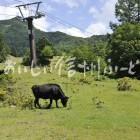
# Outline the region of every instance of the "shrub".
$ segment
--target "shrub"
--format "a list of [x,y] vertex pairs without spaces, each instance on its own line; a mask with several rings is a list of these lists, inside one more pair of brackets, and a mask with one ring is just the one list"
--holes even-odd
[[117,89],[120,91],[127,91],[131,90],[132,86],[131,83],[131,79],[127,77],[123,77],[125,78],[122,78],[119,80],[118,81]]
[[[32,109],[33,107],[33,99],[31,95],[30,94],[26,94],[27,92],[22,89],[21,89],[14,88],[18,86],[15,86],[16,80],[16,79],[12,77],[14,76],[7,74],[9,75],[4,74],[0,75],[0,101],[3,106],[14,106],[18,107],[22,109],[27,109],[25,108]],[[24,91],[22,92],[19,91]]]
[[0,89],[0,101],[4,101],[4,96],[5,98],[6,93],[3,89]]
[[15,81],[12,75],[9,75],[4,74],[0,75],[0,101],[4,101],[5,100],[5,96],[7,92],[11,87],[13,84],[14,82],[15,84]]
[[8,82],[8,84],[12,84],[16,82],[17,81],[13,78],[12,74],[3,74],[1,75],[0,76],[0,85],[6,85]]
[[31,109],[33,109],[33,97],[28,94],[24,93],[23,93],[17,92],[19,93],[15,93],[11,95],[12,94],[7,94],[5,97],[4,105],[7,106],[15,106],[22,109],[28,109],[26,108]]

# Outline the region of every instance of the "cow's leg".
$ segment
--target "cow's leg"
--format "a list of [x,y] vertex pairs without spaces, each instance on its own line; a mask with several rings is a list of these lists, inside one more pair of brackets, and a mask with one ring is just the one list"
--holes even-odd
[[55,100],[56,104],[56,107],[59,108],[58,104],[58,100]]
[[52,105],[53,100],[51,99],[50,98],[50,103],[47,108],[48,109],[50,109]]
[[34,107],[37,108],[37,100],[39,99],[35,98],[34,103]]
[[38,97],[37,104],[40,109],[41,107],[39,103],[39,99]]
[[35,98],[34,103],[35,108],[37,108],[37,104],[40,109],[41,107],[39,103],[39,98]]

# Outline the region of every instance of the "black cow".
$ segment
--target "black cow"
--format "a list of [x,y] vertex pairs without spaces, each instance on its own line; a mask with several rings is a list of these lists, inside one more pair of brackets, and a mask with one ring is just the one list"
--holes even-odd
[[58,104],[58,100],[61,99],[61,102],[64,107],[68,106],[67,105],[67,102],[69,98],[70,97],[65,96],[65,95],[62,90],[60,86],[56,84],[47,84],[43,85],[34,85],[32,88],[33,93],[35,98],[34,102],[34,106],[37,107],[37,104],[40,109],[41,107],[39,103],[39,100],[40,98],[45,99],[50,99],[50,103],[47,108],[49,108],[47,109],[51,108],[51,106],[54,99],[56,103],[56,107],[59,108]]

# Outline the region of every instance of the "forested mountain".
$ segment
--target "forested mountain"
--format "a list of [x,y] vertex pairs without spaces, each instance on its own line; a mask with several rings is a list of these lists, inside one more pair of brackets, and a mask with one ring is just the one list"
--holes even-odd
[[[17,16],[16,18],[12,18],[14,19],[0,21],[0,31],[4,36],[6,42],[11,49],[12,54],[15,56],[22,56],[25,52],[29,45],[28,40],[28,34],[27,23],[19,20]],[[93,36],[89,38],[84,38],[71,36],[61,32],[44,32],[37,29],[35,29],[35,34],[36,42],[37,42],[39,38],[45,37],[52,43],[54,47],[61,48],[68,48],[80,46],[91,46],[95,45],[96,42],[102,41],[106,41],[107,37],[102,35],[103,36]]]

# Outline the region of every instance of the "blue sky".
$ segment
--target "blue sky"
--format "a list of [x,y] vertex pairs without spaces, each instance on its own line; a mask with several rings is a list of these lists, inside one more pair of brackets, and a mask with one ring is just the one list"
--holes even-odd
[[[76,36],[84,37],[88,37],[92,35],[96,35],[110,33],[112,32],[110,28],[109,27],[109,22],[111,21],[115,22],[117,21],[114,14],[115,8],[115,4],[118,0],[42,0],[43,3],[41,4],[40,8],[41,12],[45,12],[46,16],[40,19],[34,21],[34,26],[44,31],[59,31],[64,32],[71,35]],[[15,7],[15,5],[21,4],[23,3],[34,2],[37,0],[3,0],[5,1],[0,1],[0,20],[8,19],[12,18],[16,15],[20,15],[18,11]]]

